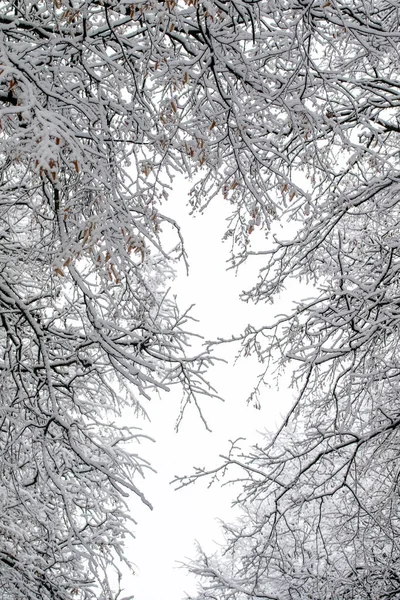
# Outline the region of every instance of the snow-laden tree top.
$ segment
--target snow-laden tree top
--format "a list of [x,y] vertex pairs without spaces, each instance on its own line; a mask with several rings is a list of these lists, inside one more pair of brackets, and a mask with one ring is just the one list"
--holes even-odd
[[[246,497],[266,499],[258,511],[249,508],[247,524],[230,541],[229,576],[217,567],[193,567],[207,579],[201,598],[345,598],[336,575],[344,573],[351,598],[394,596],[400,583],[390,574],[398,563],[397,486],[399,263],[399,5],[397,1],[220,0],[210,1],[4,0],[0,5],[0,387],[1,391],[0,460],[0,597],[9,600],[117,598],[106,576],[114,556],[121,556],[127,516],[124,495],[131,492],[147,502],[137,486],[136,478],[148,465],[125,445],[141,434],[118,423],[118,414],[128,403],[143,411],[142,401],[157,389],[184,388],[183,406],[205,393],[211,393],[203,377],[210,355],[190,356],[186,317],[166,294],[174,260],[185,257],[178,223],[168,216],[168,201],[177,202],[170,188],[175,172],[193,177],[192,207],[203,209],[218,193],[233,206],[225,237],[232,239],[233,264],[244,263],[251,255],[251,236],[257,229],[268,235],[272,220],[295,221],[295,239],[266,239],[265,266],[255,287],[243,298],[269,302],[291,276],[314,281],[317,295],[275,323],[260,329],[249,327],[239,341],[268,365],[270,357],[298,361],[301,392],[287,424],[269,449],[240,462],[257,485],[250,483]],[[378,506],[359,490],[380,489]],[[333,552],[326,534],[331,528],[341,543]],[[175,248],[171,250],[162,232],[175,230]],[[374,558],[366,560],[371,542],[364,543],[364,531],[373,537]]]

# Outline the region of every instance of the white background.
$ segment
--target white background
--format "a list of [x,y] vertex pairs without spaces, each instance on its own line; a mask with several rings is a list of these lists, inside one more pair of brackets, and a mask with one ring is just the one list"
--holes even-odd
[[[153,512],[135,501],[132,505],[132,516],[139,522],[135,529],[136,538],[129,546],[129,558],[135,565],[135,576],[124,594],[133,594],[136,600],[181,600],[188,593],[195,594],[196,582],[177,563],[195,555],[195,539],[208,551],[213,551],[222,540],[218,517],[226,521],[233,520],[235,511],[230,508],[236,494],[234,486],[221,487],[218,483],[208,488],[206,480],[176,492],[170,483],[176,475],[182,475],[192,472],[194,466],[215,468],[220,462],[219,456],[229,449],[229,441],[243,436],[249,445],[260,439],[257,431],[273,430],[290,404],[292,394],[283,383],[281,391],[272,377],[270,389],[265,388],[260,398],[261,410],[245,402],[263,368],[254,357],[243,358],[233,365],[238,348],[230,345],[219,349],[219,355],[228,360],[228,364],[219,363],[210,373],[210,379],[225,402],[210,398],[203,398],[202,408],[212,433],[206,431],[195,409],[188,410],[177,433],[174,428],[179,412],[180,397],[177,390],[153,399],[147,408],[152,423],[143,423],[143,431],[155,439],[155,443],[145,442],[140,450],[158,473],[149,473],[140,486],[153,506]],[[183,266],[178,270],[178,278],[172,285],[172,291],[177,294],[179,306],[183,308],[195,303],[193,314],[200,321],[191,325],[191,330],[200,333],[208,340],[241,332],[249,322],[258,325],[270,322],[277,313],[289,308],[292,298],[285,296],[285,305],[273,306],[244,304],[239,298],[240,292],[256,282],[257,266],[247,265],[243,272],[227,271],[228,243],[221,243],[230,207],[221,199],[216,199],[204,215],[190,216],[187,204],[187,187],[181,183],[170,205],[176,211],[172,216],[167,202],[163,209],[181,225],[189,258],[190,272],[187,277]]]

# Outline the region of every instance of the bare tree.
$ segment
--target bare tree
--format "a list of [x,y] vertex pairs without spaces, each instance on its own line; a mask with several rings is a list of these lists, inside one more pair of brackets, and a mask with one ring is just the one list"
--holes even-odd
[[[232,532],[223,567],[205,564],[192,568],[207,578],[202,597],[344,598],[395,597],[398,587],[397,437],[398,433],[398,202],[399,6],[395,1],[169,0],[4,0],[0,7],[0,53],[1,185],[0,189],[1,419],[0,588],[5,599],[114,597],[106,577],[114,556],[123,556],[122,543],[127,527],[124,493],[134,493],[144,499],[134,480],[148,465],[125,447],[141,434],[121,426],[116,416],[125,404],[142,409],[140,399],[176,383],[184,387],[184,404],[207,389],[203,378],[209,355],[187,358],[186,314],[181,315],[166,293],[174,259],[184,256],[178,225],[161,211],[175,172],[193,176],[192,206],[202,209],[219,193],[232,204],[232,219],[225,236],[233,242],[233,266],[252,257],[251,239],[257,229],[266,233],[265,265],[257,285],[244,296],[245,300],[271,301],[291,276],[311,280],[319,292],[269,328],[249,329],[238,340],[268,366],[278,351],[282,368],[290,360],[300,363],[294,379],[300,386],[299,399],[278,434],[248,457],[229,456],[223,466],[239,461],[250,479],[244,493],[245,523]],[[269,234],[272,221],[296,223],[295,239],[283,241]],[[161,232],[169,226],[178,235],[175,250],[169,251]]]
[[[172,160],[159,132],[159,116],[145,82],[154,37],[163,33],[147,3],[51,2],[1,2],[0,13],[0,114],[1,118],[0,251],[0,387],[1,391],[0,428],[0,598],[12,599],[115,598],[109,578],[110,567],[123,557],[123,540],[131,525],[126,500],[133,493],[150,506],[135,482],[149,466],[131,445],[142,438],[140,430],[125,426],[120,416],[125,406],[143,412],[142,400],[158,389],[167,390],[177,383],[184,391],[184,405],[209,389],[203,379],[209,357],[186,358],[188,314],[181,314],[166,293],[175,260],[184,255],[177,223],[160,213],[160,196],[167,195],[168,185],[160,182],[160,162],[170,169]],[[160,232],[163,226],[176,230],[176,249],[164,249]],[[144,17],[154,24],[147,28]]]
[[[276,194],[257,196],[247,234],[251,234],[263,215],[276,216],[284,229],[297,233],[271,235],[262,252],[253,251],[243,223],[239,239],[242,243],[233,259],[237,265],[255,254],[266,256],[258,283],[243,296],[246,301],[268,302],[279,296],[291,278],[306,281],[312,285],[311,299],[296,303],[292,312],[259,329],[249,326],[244,334],[233,339],[241,344],[245,353],[256,353],[264,367],[253,398],[262,391],[262,383],[272,376],[273,361],[280,371],[289,364],[296,365],[292,384],[298,388],[298,397],[278,432],[270,435],[249,453],[234,447],[217,470],[200,470],[181,483],[238,467],[245,486],[238,500],[243,509],[243,519],[234,526],[227,526],[226,548],[212,558],[201,553],[189,568],[202,579],[198,599],[240,599],[249,598],[335,600],[350,598],[359,600],[397,598],[400,594],[399,563],[399,316],[399,134],[398,115],[399,5],[395,2],[292,2],[260,3],[255,55],[266,70],[262,93],[253,88],[252,97],[261,99],[252,117],[253,127],[244,128],[239,145],[263,165],[257,171],[265,186],[268,180]],[[236,216],[245,208],[244,196],[237,199]],[[232,237],[238,237],[237,219]]]

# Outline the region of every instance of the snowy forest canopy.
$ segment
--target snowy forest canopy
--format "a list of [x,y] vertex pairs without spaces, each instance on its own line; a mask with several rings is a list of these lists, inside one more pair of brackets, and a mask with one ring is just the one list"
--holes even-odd
[[[239,464],[244,479],[241,521],[226,529],[226,549],[212,558],[201,553],[189,567],[200,579],[198,600],[305,600],[386,599],[400,597],[399,554],[399,306],[399,207],[400,4],[396,1],[274,0],[128,0],[3,0],[0,4],[0,390],[0,597],[4,600],[117,600],[119,593],[109,575],[123,555],[123,539],[131,527],[126,499],[130,493],[149,503],[137,485],[137,476],[147,468],[147,461],[129,449],[142,434],[117,420],[126,406],[141,412],[155,389],[181,388],[183,409],[192,402],[201,414],[201,396],[216,393],[207,385],[207,369],[213,362],[212,347],[193,357],[190,351],[190,314],[182,313],[166,292],[176,260],[187,260],[179,224],[168,215],[173,174],[182,174],[194,181],[190,197],[193,210],[202,210],[221,196],[231,204],[231,216],[225,236],[232,244],[232,265],[245,265],[252,255],[251,234],[265,233],[265,249],[256,250],[264,265],[253,288],[243,294],[246,301],[271,302],[292,278],[312,282],[316,296],[298,304],[291,313],[260,328],[249,326],[236,341],[259,358],[265,369],[253,392],[260,395],[272,368],[293,364],[298,397],[279,431],[244,456],[235,446],[224,464],[210,468],[210,474]],[[279,239],[270,233],[274,221],[294,223],[293,239]],[[165,225],[175,230],[176,242],[172,252],[162,236]],[[194,471],[182,484],[207,476],[207,471]]]

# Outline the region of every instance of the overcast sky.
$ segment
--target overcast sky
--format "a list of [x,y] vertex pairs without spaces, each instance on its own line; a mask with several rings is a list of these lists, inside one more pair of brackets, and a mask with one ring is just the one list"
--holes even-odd
[[[176,492],[170,483],[176,475],[182,475],[192,471],[193,466],[217,466],[220,455],[229,448],[229,439],[245,437],[250,445],[259,439],[257,431],[272,430],[288,406],[292,395],[282,383],[280,391],[271,378],[271,388],[262,393],[260,411],[247,404],[246,400],[262,367],[253,357],[240,360],[233,366],[237,347],[220,348],[220,355],[230,362],[214,367],[209,376],[225,402],[205,398],[202,405],[211,433],[206,430],[195,410],[188,410],[178,433],[173,430],[179,411],[180,398],[177,391],[154,398],[147,407],[152,422],[143,424],[143,430],[157,441],[153,444],[147,442],[141,449],[141,453],[150,460],[157,473],[148,475],[141,487],[155,508],[152,512],[134,502],[132,513],[137,522],[135,540],[130,546],[130,558],[136,565],[136,574],[127,593],[134,594],[136,600],[181,600],[187,592],[195,592],[196,582],[178,567],[178,562],[195,555],[195,539],[211,552],[221,538],[218,517],[229,521],[235,517],[230,507],[236,493],[231,486],[222,487],[217,484],[208,489],[205,481]],[[239,293],[255,281],[257,269],[249,265],[244,272],[237,274],[226,270],[229,247],[221,242],[229,209],[223,200],[216,200],[203,216],[190,217],[186,204],[187,186],[181,184],[175,188],[176,198],[172,200],[173,215],[181,226],[189,255],[190,271],[189,278],[181,268],[173,288],[181,307],[197,304],[193,313],[200,321],[191,328],[210,339],[241,332],[248,323],[268,323],[277,312],[282,312],[285,305],[268,307],[264,305],[256,306],[240,302]],[[167,206],[163,208],[171,217],[171,212]],[[289,295],[285,303],[288,307],[291,299]]]

